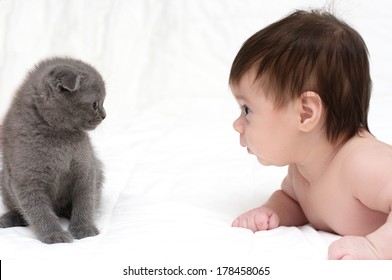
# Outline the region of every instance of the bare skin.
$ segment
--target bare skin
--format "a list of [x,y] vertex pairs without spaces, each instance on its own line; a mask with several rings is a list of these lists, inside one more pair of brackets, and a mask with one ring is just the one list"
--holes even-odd
[[245,74],[238,85],[232,85],[231,89],[242,109],[240,117],[234,122],[233,127],[240,135],[240,143],[264,165],[288,166],[288,173],[281,185],[281,189],[274,192],[265,204],[241,215],[233,222],[232,226],[247,228],[253,231],[267,230],[282,226],[297,226],[310,223],[317,229],[336,233],[344,236],[330,245],[328,258],[333,259],[392,259],[392,173],[389,169],[392,165],[392,146],[380,142],[364,129],[347,141],[332,143],[327,139],[324,128],[324,107],[316,92],[305,92],[297,99],[292,101],[286,106],[278,110],[270,98],[266,98],[262,88],[254,80],[252,74]]

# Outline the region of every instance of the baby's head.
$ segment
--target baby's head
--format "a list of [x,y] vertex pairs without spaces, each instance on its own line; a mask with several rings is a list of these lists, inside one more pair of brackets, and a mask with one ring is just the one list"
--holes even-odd
[[305,92],[310,91],[317,93],[321,100],[324,108],[325,124],[325,130],[329,141],[333,143],[341,139],[348,139],[355,135],[361,127],[368,130],[367,116],[371,90],[371,83],[367,48],[361,36],[352,28],[328,12],[314,11],[309,12],[297,11],[257,32],[244,43],[233,62],[229,80],[231,86],[238,85],[245,74],[251,73],[255,80],[263,90],[268,98],[273,101],[277,109],[282,108]]

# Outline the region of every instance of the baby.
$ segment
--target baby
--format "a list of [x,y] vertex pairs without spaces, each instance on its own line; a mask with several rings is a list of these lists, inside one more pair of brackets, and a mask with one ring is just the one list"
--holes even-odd
[[347,24],[327,12],[317,11],[297,11],[259,31],[246,41],[236,56],[231,69],[229,82],[233,94],[242,109],[241,114],[234,122],[233,127],[240,135],[240,144],[263,165],[288,166],[288,172],[281,184],[281,188],[273,193],[265,204],[241,215],[233,222],[233,226],[247,228],[253,231],[268,230],[281,226],[298,226],[310,223],[317,229],[335,233],[344,236],[330,245],[328,254],[330,259],[392,259],[392,151],[392,147],[377,140],[369,131],[367,118],[371,89],[367,48],[361,36]]

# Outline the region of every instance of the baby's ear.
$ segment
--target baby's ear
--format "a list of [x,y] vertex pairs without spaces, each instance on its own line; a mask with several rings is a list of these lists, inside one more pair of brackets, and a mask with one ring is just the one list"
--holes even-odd
[[63,92],[67,91],[69,92],[73,92],[79,89],[80,88],[80,84],[81,74],[75,69],[65,66],[56,66],[50,73],[51,78],[50,80],[52,81],[51,86],[58,92]]
[[313,129],[319,122],[322,116],[323,110],[323,106],[322,101],[319,95],[315,92],[312,91],[308,91],[301,94],[299,101],[300,101],[300,123],[299,123],[301,130],[305,131],[309,131]]

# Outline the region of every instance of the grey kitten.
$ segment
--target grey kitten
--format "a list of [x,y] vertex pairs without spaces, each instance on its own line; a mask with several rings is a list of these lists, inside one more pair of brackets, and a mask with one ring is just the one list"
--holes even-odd
[[[103,176],[101,163],[95,155],[87,131],[95,129],[106,116],[103,104],[106,95],[104,83],[100,74],[92,67],[81,61],[68,58],[52,58],[41,62],[31,71],[17,92],[5,118],[3,126],[3,167],[0,177],[0,184],[4,204],[10,210],[0,217],[0,227],[30,226],[42,242],[47,243],[72,242],[73,238],[79,239],[99,234],[93,220],[94,212],[100,199]],[[70,218],[69,232],[62,230],[58,216]]]

